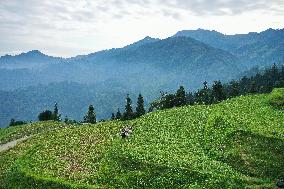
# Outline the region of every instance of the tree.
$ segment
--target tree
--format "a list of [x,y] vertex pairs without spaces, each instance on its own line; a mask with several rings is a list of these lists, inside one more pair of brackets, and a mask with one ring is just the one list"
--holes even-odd
[[190,91],[188,94],[187,92],[186,99],[186,104],[191,105],[193,105],[195,101],[194,96]]
[[200,92],[200,96],[201,100],[200,101],[205,104],[211,104],[211,101],[212,97],[211,99],[210,89],[209,89],[207,84],[208,84],[206,80],[203,84],[203,88]]
[[126,100],[125,111],[123,115],[123,120],[129,120],[134,118],[134,116],[132,108],[132,101],[130,97],[129,98],[129,94],[127,94]]
[[229,87],[228,95],[231,99],[231,97],[235,97],[240,95],[240,87],[238,82],[234,80],[230,82]]
[[59,112],[58,107],[56,102],[54,106],[53,117],[54,121],[60,121],[61,114],[59,114]]
[[160,109],[166,109],[175,107],[176,103],[176,95],[174,94],[166,94],[162,99],[160,103],[161,103],[160,107],[162,108]]
[[10,122],[9,127],[11,127],[21,125],[23,125],[27,123],[24,121],[16,121],[16,120],[12,118]]
[[143,97],[140,93],[137,100],[136,115],[138,117],[139,117],[145,114],[144,101]]
[[94,108],[91,104],[88,109],[88,111],[85,117],[84,118],[84,122],[87,123],[95,124],[96,122],[96,114],[94,110]]
[[44,110],[46,111],[41,112],[38,116],[39,121],[43,121],[54,120],[53,112],[49,110]]
[[252,81],[249,89],[249,93],[255,93],[259,90],[257,90],[257,86],[255,81]]
[[219,102],[226,99],[226,96],[224,91],[223,86],[221,82],[222,81],[214,81],[212,88],[213,101],[215,102]]
[[14,126],[15,124],[15,119],[12,118],[10,122],[9,126]]
[[203,97],[202,90],[198,89],[197,92],[194,93],[194,98],[196,103],[201,104],[203,104]]
[[116,118],[114,113],[112,113],[111,118],[111,120],[115,120]]
[[66,116],[65,115],[64,123],[67,124],[69,123],[69,118]]
[[175,97],[175,106],[181,106],[186,105],[186,95],[185,90],[183,86],[179,86],[181,87],[177,90]]
[[118,110],[116,114],[116,119],[121,119],[122,117],[122,115],[119,108],[118,109]]

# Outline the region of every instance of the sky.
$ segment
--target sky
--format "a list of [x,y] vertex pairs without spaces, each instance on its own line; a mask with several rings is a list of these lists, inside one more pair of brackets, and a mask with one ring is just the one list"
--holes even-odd
[[162,39],[173,35],[180,30],[191,30],[200,28],[219,31],[225,34],[232,34],[264,31],[269,28],[277,29],[284,28],[284,0],[0,0],[0,55],[11,54],[17,54],[35,49],[49,55],[67,57],[94,52],[105,49],[122,47],[149,36]]

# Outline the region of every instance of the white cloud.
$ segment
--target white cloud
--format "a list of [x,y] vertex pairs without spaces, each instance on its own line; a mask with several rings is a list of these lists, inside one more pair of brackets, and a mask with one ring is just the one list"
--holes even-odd
[[272,1],[262,0],[194,0],[190,1],[180,0],[76,0],[72,1],[68,0],[0,0],[0,52],[12,52],[25,51],[33,49],[38,49],[44,52],[56,55],[68,56],[95,51],[102,49],[114,47],[119,47],[133,42],[147,35],[163,38],[169,36],[182,29],[195,29],[199,28],[212,29],[227,33],[245,33],[251,31],[260,31],[270,27],[277,28],[284,27],[284,0],[276,0]]

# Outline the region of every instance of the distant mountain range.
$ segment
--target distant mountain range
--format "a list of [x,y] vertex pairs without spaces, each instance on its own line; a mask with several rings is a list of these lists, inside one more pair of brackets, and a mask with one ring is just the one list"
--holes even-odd
[[[46,108],[52,108],[51,104],[56,102],[62,107],[69,107],[73,100],[80,97],[79,112],[71,108],[64,108],[63,115],[68,115],[77,119],[82,115],[81,109],[88,104],[95,103],[99,118],[108,118],[114,109],[119,107],[123,110],[123,101],[126,93],[135,94],[142,93],[148,102],[159,95],[159,91],[173,91],[183,84],[187,89],[194,90],[200,87],[205,80],[210,83],[215,80],[221,80],[225,82],[236,78],[243,73],[255,67],[265,67],[277,63],[281,63],[284,59],[284,29],[278,30],[269,29],[263,32],[237,35],[226,35],[213,31],[198,29],[200,30],[188,30],[180,31],[175,35],[166,39],[157,39],[148,37],[122,48],[113,49],[101,51],[87,55],[81,55],[70,58],[64,58],[48,56],[36,50],[13,56],[7,55],[0,58],[0,104],[0,125],[5,126],[11,118],[22,119],[35,119],[35,112],[30,110],[37,106],[36,111]],[[76,90],[67,98],[63,90],[75,85]],[[93,97],[99,94],[107,98],[101,98],[97,102]],[[21,108],[17,110],[10,108],[14,105]],[[42,98],[43,93],[50,98]],[[53,90],[43,91],[45,87]],[[82,86],[82,94],[80,95],[81,88],[77,86]],[[34,99],[32,103],[27,99]],[[2,99],[7,99],[6,103]],[[118,93],[121,99],[117,97]],[[113,105],[117,107],[108,107]]]
[[283,60],[284,48],[284,29],[275,30],[273,29],[269,29],[265,31],[259,33],[253,32],[247,34],[227,35],[214,31],[204,30],[201,29],[197,30],[186,30],[178,32],[175,36],[184,36],[193,38],[209,45],[215,48],[221,49],[231,53],[237,57],[240,61],[241,65],[246,68],[250,68],[256,66],[268,66],[272,63],[278,63]]

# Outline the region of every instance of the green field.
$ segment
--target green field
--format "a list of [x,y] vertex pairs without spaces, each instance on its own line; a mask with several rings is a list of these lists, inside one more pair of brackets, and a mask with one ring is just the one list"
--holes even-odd
[[[208,106],[202,105],[189,106],[150,113],[138,119],[126,122],[112,121],[90,125],[75,125],[69,126],[62,123],[48,122],[36,123],[18,127],[0,130],[0,139],[2,143],[27,135],[32,135],[29,139],[8,151],[0,153],[0,189],[13,188],[21,189],[32,188],[173,188],[277,188],[275,184],[278,179],[284,178],[284,111],[271,105],[270,101],[271,95],[250,95],[236,98],[217,104]],[[122,139],[118,134],[121,128],[127,125],[134,126],[134,132],[128,139]]]

